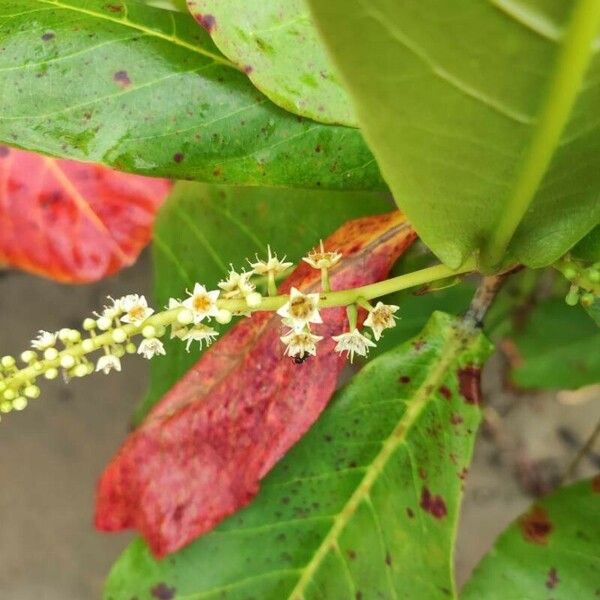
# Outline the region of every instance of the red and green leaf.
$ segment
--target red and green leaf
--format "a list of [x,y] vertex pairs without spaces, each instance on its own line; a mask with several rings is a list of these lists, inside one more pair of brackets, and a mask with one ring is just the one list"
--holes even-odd
[[[96,524],[99,529],[111,531],[134,527],[140,531],[156,556],[161,557],[182,547],[251,501],[259,489],[259,481],[315,421],[333,394],[344,361],[333,351],[334,343],[329,339],[320,342],[319,355],[299,365],[284,356],[280,340],[281,326],[279,318],[269,313],[258,313],[230,330],[165,396],[136,431],[130,436],[101,478],[98,493]],[[385,278],[395,259],[414,241],[415,233],[401,214],[395,212],[348,222],[327,240],[326,247],[340,250],[346,259],[332,272],[332,289],[355,287]],[[317,289],[320,275],[305,264],[301,264],[279,289],[285,293],[292,285],[304,290]],[[328,336],[340,332],[345,325],[345,310],[338,308],[323,311],[324,324],[315,330],[318,334]]]
[[59,160],[0,145],[0,261],[19,268],[65,282],[86,282],[100,279],[134,263],[143,247],[149,241],[156,211],[170,189],[170,182],[117,172],[101,166],[65,160]]

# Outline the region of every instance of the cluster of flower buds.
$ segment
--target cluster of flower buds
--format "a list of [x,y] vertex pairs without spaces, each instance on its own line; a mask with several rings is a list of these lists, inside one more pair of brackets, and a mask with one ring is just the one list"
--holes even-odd
[[[154,312],[143,295],[131,294],[117,299],[109,298],[109,304],[82,323],[83,337],[81,332],[73,329],[62,329],[55,333],[43,331],[31,342],[31,348],[21,354],[20,359],[24,366],[18,366],[18,361],[12,356],[0,357],[0,414],[24,409],[30,400],[39,397],[40,390],[36,383],[37,378],[55,379],[61,370],[65,381],[100,371],[106,374],[121,370],[121,359],[124,355],[137,353],[147,359],[166,354],[162,339],[170,327],[170,337],[185,341],[188,352],[195,341],[208,347],[219,334],[211,325],[212,319],[221,324],[228,324],[234,315],[247,315],[262,308],[264,297],[257,290],[252,278],[258,276],[266,280],[272,310],[278,307],[277,312],[287,330],[280,338],[285,345],[284,353],[299,363],[316,354],[318,343],[324,338],[311,332],[311,325],[323,323],[320,311],[320,293],[306,293],[292,287],[289,296],[277,296],[276,280],[291,267],[292,263],[281,260],[268,248],[268,259],[249,262],[251,270],[238,272],[232,266],[225,279],[218,283],[218,290],[209,290],[198,282],[183,301],[172,297],[163,312]],[[333,337],[336,352],[347,354],[352,361],[355,355],[365,356],[375,344],[371,338],[380,339],[383,330],[394,326],[398,307],[378,302],[375,307],[362,298],[357,303],[369,312],[364,324],[372,330],[372,336],[361,333],[356,326],[357,304],[341,300],[339,306],[348,305],[349,331]],[[325,251],[322,245],[302,259],[320,272],[323,292],[330,292],[329,270],[340,262],[342,256],[339,252]],[[101,353],[93,362],[88,356],[95,352]],[[133,342],[140,335],[141,341]]]
[[590,265],[586,265],[581,262],[565,257],[555,265],[571,283],[571,285],[565,299],[566,303],[571,306],[575,306],[579,303],[585,307],[591,306],[600,295],[600,261]]

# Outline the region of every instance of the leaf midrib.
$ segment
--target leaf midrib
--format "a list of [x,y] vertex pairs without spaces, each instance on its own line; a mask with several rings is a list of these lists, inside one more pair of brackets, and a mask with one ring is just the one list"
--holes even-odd
[[237,66],[222,56],[211,52],[188,42],[174,35],[169,35],[143,25],[130,21],[128,17],[121,18],[113,17],[103,13],[99,13],[92,10],[74,6],[68,4],[64,4],[58,0],[37,0],[38,2],[56,7],[60,9],[73,11],[94,18],[107,21],[140,31],[151,37],[155,37],[194,52],[226,66],[239,70]]
[[506,204],[482,254],[482,263],[485,268],[492,269],[501,261],[512,238],[534,198],[553,157],[578,95],[588,66],[593,54],[593,42],[600,23],[600,2],[596,0],[579,0],[572,13],[570,22],[562,41],[553,75],[550,80],[546,97],[542,105],[534,132],[514,184],[513,193],[506,199]]
[[[336,547],[338,538],[350,521],[362,501],[368,498],[372,487],[397,448],[406,443],[407,436],[425,408],[433,392],[441,384],[448,369],[471,338],[472,333],[455,328],[439,352],[442,358],[429,373],[415,393],[412,399],[408,401],[406,410],[371,464],[367,469],[363,478],[355,491],[335,518],[332,527],[322,541],[310,562],[302,569],[302,574],[296,585],[288,596],[288,600],[298,600],[303,598],[307,586],[332,547]],[[453,597],[457,596],[453,588]]]

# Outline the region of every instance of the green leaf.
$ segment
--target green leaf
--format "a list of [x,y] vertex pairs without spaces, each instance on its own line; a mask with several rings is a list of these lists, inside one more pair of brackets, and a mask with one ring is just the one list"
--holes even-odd
[[600,221],[600,130],[597,126],[597,108],[600,103],[600,58],[597,34],[600,17],[600,4],[595,0],[562,1],[510,0],[451,2],[444,0],[418,0],[392,2],[388,0],[309,0],[315,19],[354,100],[361,127],[398,202],[425,243],[448,265],[455,267],[479,251],[483,268],[490,269],[517,261],[533,267],[546,266],[556,260]]
[[600,381],[600,333],[581,306],[568,306],[563,299],[552,298],[535,307],[526,325],[522,331],[515,334],[514,339],[520,358],[521,365],[513,369],[512,378],[517,385],[526,388],[559,389],[573,389]]
[[348,96],[331,64],[313,23],[305,0],[261,0],[255,3],[244,0],[230,0],[225,3],[219,0],[193,0],[187,3],[192,13],[202,23],[208,24],[213,39],[221,51],[248,74],[253,83],[275,103],[291,112],[323,122],[356,125],[356,118]]
[[499,537],[490,553],[482,560],[461,594],[461,600],[549,600],[582,600],[597,597],[600,586],[600,558],[597,553],[600,542],[600,478],[596,477],[561,489],[535,504]]
[[[346,221],[361,216],[386,212],[391,207],[385,194],[373,193],[282,190],[270,188],[239,188],[188,183],[178,183],[173,192],[158,214],[153,239],[155,298],[157,306],[164,306],[170,297],[183,297],[186,288],[192,289],[195,282],[201,282],[212,288],[225,277],[230,263],[240,268],[257,253],[265,256],[267,244],[281,255],[285,254],[295,263],[312,247]],[[167,356],[155,358],[151,364],[151,385],[147,396],[136,413],[136,421],[140,420],[146,413],[199,357],[199,351],[187,353],[180,340],[165,341]]]
[[575,259],[592,263],[600,262],[600,225],[598,225],[587,235],[570,251],[570,255]]
[[585,308],[586,312],[600,328],[600,299],[596,299],[593,304]]
[[134,542],[119,559],[108,578],[105,600],[119,600],[135,596],[140,600],[150,600],[153,588],[170,589],[175,600],[259,598],[263,600],[308,599],[400,598],[410,589],[411,598],[455,598],[452,568],[452,553],[464,476],[469,464],[481,411],[474,403],[479,367],[491,349],[481,333],[465,331],[455,318],[436,312],[421,335],[368,364],[334,399],[316,424],[263,481],[262,490],[251,505],[181,551],[160,562],[153,559],[141,540]]
[[0,140],[26,149],[58,156],[96,162],[132,172],[219,183],[350,189],[385,189],[376,163],[357,129],[317,123],[283,111],[256,90],[245,75],[220,54],[206,33],[189,14],[157,9],[137,1],[73,0],[8,0],[0,3],[0,90]]

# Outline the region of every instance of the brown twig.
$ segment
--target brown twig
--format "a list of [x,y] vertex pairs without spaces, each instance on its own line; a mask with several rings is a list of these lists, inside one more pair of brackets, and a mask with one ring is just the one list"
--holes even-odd
[[591,434],[588,438],[585,443],[580,449],[568,467],[562,479],[563,483],[573,478],[581,461],[585,458],[592,448],[600,435],[600,419]]

